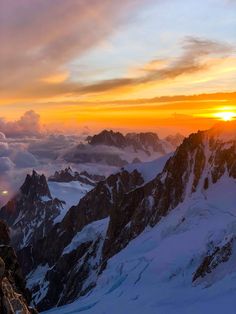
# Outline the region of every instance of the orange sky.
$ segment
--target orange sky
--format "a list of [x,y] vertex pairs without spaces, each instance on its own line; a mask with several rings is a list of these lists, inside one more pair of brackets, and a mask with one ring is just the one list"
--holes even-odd
[[236,116],[236,45],[235,41],[236,17],[235,3],[225,0],[220,1],[203,0],[198,1],[192,0],[183,2],[173,1],[157,1],[123,0],[119,1],[91,0],[81,5],[81,1],[77,0],[70,3],[60,0],[56,2],[44,0],[44,6],[40,6],[38,1],[20,0],[17,2],[4,2],[0,19],[0,36],[1,40],[0,59],[0,117],[13,121],[18,119],[28,110],[33,110],[40,115],[43,128],[65,132],[79,130],[88,127],[94,131],[106,128],[133,130],[179,131],[185,133],[212,126],[218,119]]
[[[73,101],[65,102],[64,100],[60,103],[56,102],[44,103],[35,103],[34,110],[40,114],[42,124],[48,129],[57,130],[61,132],[76,131],[81,131],[85,126],[94,131],[98,131],[104,128],[108,128],[127,131],[130,130],[152,130],[164,134],[177,131],[185,134],[200,129],[206,129],[212,126],[219,120],[224,118],[223,113],[231,113],[236,116],[236,92],[234,93],[226,93],[204,94],[193,96],[182,96],[158,97],[147,99],[139,99],[116,101],[85,102]],[[9,120],[15,120],[27,110],[31,110],[31,106],[16,104],[9,116]],[[9,111],[5,106],[5,116],[8,117]]]

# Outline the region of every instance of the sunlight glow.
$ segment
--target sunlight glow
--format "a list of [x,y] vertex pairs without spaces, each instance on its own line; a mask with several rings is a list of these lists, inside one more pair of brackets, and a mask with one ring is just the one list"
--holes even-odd
[[215,114],[215,117],[219,118],[224,121],[229,121],[233,120],[236,116],[236,113],[228,111],[221,111],[223,112],[219,112]]

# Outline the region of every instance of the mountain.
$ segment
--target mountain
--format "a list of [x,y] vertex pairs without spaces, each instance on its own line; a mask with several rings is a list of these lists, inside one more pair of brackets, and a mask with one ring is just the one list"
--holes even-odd
[[68,167],[63,170],[59,171],[56,171],[53,175],[48,178],[48,181],[57,182],[68,182],[77,181],[85,184],[94,186],[100,181],[105,179],[105,176],[93,174],[89,174],[87,171],[83,171],[79,173],[77,171],[73,171],[71,167]]
[[[230,314],[234,312],[235,266],[236,213],[235,209],[236,197],[234,192],[236,187],[236,129],[230,124],[222,124],[209,130],[190,135],[169,159],[161,172],[150,181],[140,185],[119,197],[109,210],[109,222],[103,218],[90,223],[77,233],[65,251],[65,255],[72,250],[78,254],[87,241],[95,241],[98,234],[103,240],[102,248],[89,250],[96,261],[95,269],[90,265],[90,274],[84,282],[94,283],[81,294],[73,295],[76,301],[49,313],[68,313],[85,311],[90,314],[101,313],[151,313],[155,312],[166,313],[220,313],[224,311]],[[77,286],[77,280],[71,284]],[[101,251],[99,259],[97,255]],[[61,304],[68,302],[64,300]]]
[[[73,300],[80,294],[83,295],[92,288],[95,282],[97,267],[100,265],[95,262],[100,260],[101,251],[105,237],[104,229],[109,221],[109,213],[114,205],[129,191],[144,183],[141,175],[136,170],[131,173],[127,171],[121,171],[123,172],[112,175],[105,180],[98,183],[96,187],[80,200],[79,204],[70,209],[62,221],[54,226],[47,236],[37,242],[18,251],[18,255],[24,272],[28,279],[28,286],[32,291],[34,300],[40,310],[54,306],[58,304],[63,304]],[[81,244],[77,234],[83,230],[87,234]],[[38,274],[44,277],[39,282],[38,278]],[[94,279],[90,280],[93,272]],[[99,230],[92,231],[98,227]]]
[[100,182],[79,201],[78,205],[70,207],[62,220],[55,224],[45,236],[21,248],[18,252],[18,257],[24,273],[27,277],[27,286],[31,291],[39,310],[45,310],[55,307],[50,313],[66,314],[86,311],[90,314],[105,313],[169,313],[220,313],[224,311],[229,314],[234,313],[234,291],[236,284],[235,250],[236,228],[236,214],[235,210],[236,198],[236,124],[222,123],[207,131],[200,131],[187,137],[174,153],[151,162],[129,165]]
[[88,144],[80,144],[66,152],[63,157],[67,162],[78,163],[96,163],[105,164],[111,166],[122,167],[128,164],[149,161],[156,159],[168,153],[172,152],[180,145],[184,138],[184,137],[179,134],[167,137],[164,139],[160,139],[156,133],[149,132],[143,133],[129,133],[125,135],[119,132],[105,130],[93,136],[89,136],[87,139]]
[[119,132],[115,132],[111,130],[104,130],[98,134],[88,138],[88,143],[91,145],[101,145],[114,146],[119,148],[123,148],[132,147],[136,151],[140,150],[144,151],[148,154],[150,152],[150,148],[154,152],[158,152],[162,154],[169,152],[169,149],[175,149],[179,145],[180,145],[184,138],[182,135],[178,134],[166,137],[164,140],[161,140],[156,133],[149,132],[143,133],[129,133],[125,135]]
[[10,241],[10,235],[9,230],[7,226],[4,222],[0,220],[0,313],[7,314],[19,313],[26,314],[35,314],[38,312],[36,310],[28,306],[28,304],[30,301],[30,295],[29,291],[25,288],[25,282],[22,276],[21,271],[14,249],[9,245]]
[[[83,182],[48,182],[45,176],[33,171],[31,175],[27,175],[25,180],[21,187],[14,197],[4,206],[0,210],[0,218],[6,221],[11,230],[11,243],[17,251],[22,248],[34,242],[36,242],[47,234],[55,224],[62,220],[69,208],[74,205],[89,191],[94,187],[95,183],[92,179],[84,180]],[[83,178],[82,172],[79,177]],[[61,173],[66,173],[62,171]]]
[[45,175],[39,175],[37,172],[33,171],[32,175],[27,175],[25,181],[16,195],[4,206],[0,209],[0,218],[6,221],[12,232],[12,244],[17,250],[39,239],[49,232],[54,223],[54,220],[60,213],[64,203],[60,200],[56,198],[52,198],[46,179]]

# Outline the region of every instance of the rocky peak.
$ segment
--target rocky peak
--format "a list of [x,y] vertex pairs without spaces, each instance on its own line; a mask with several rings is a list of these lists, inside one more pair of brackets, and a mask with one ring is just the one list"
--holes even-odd
[[40,175],[35,171],[33,171],[32,175],[27,175],[25,180],[18,193],[4,206],[0,209],[0,218],[5,220],[12,230],[12,244],[16,250],[45,235],[52,227],[54,223],[54,219],[59,215],[63,202],[57,199],[53,199],[50,192],[46,179],[44,175]]
[[54,175],[50,176],[48,179],[49,181],[62,182],[70,182],[75,180],[75,177],[73,172],[71,168],[72,167],[68,167],[63,170],[57,171],[55,171]]
[[98,134],[88,138],[88,143],[92,145],[103,145],[114,146],[120,148],[132,147],[134,151],[140,150],[145,151],[149,156],[151,152],[158,152],[164,155],[167,151],[175,149],[182,141],[184,137],[182,135],[178,134],[174,136],[170,136],[163,140],[161,140],[157,134],[152,132],[128,133],[124,135],[119,132],[105,130]]
[[62,170],[60,171],[56,171],[53,175],[48,178],[48,181],[59,182],[67,182],[78,181],[82,183],[90,185],[95,186],[97,182],[98,182],[105,179],[105,177],[100,175],[92,175],[90,174],[86,171],[79,172],[75,171],[73,171],[71,167],[69,167]]
[[38,199],[41,197],[47,197],[51,199],[53,199],[52,198],[47,182],[46,178],[43,174],[39,175],[35,170],[33,170],[32,175],[27,175],[25,180],[23,184],[20,189],[21,193],[26,197],[29,199],[34,200]]
[[[94,281],[88,287],[84,288],[84,283],[90,274],[90,263],[96,256],[97,262],[94,266],[96,276],[92,279],[94,280],[98,274],[98,269],[101,257],[101,250],[104,240],[99,236],[92,241],[88,240],[77,247],[69,253],[63,254],[65,248],[70,245],[75,237],[89,224],[105,219],[109,220],[109,215],[113,210],[113,206],[116,206],[123,198],[125,194],[143,184],[144,181],[140,173],[136,170],[130,173],[125,170],[112,175],[97,184],[95,188],[86,194],[80,201],[78,205],[72,207],[68,212],[60,224],[55,225],[51,231],[44,238],[33,244],[22,249],[18,254],[23,268],[24,274],[28,274],[37,268],[38,265],[48,265],[49,268],[45,278],[49,281],[47,293],[44,298],[40,301],[39,306],[41,311],[59,303],[63,304],[76,298],[79,294],[83,294],[93,286]],[[40,287],[38,286],[33,290],[36,294],[40,293]],[[55,290],[55,280],[58,284]],[[83,265],[80,261],[84,261]]]
[[125,147],[126,145],[126,140],[124,136],[119,132],[115,132],[111,130],[110,131],[106,130],[103,130],[102,132],[96,135],[95,135],[89,139],[89,144],[94,145],[104,145],[120,147]]
[[110,221],[106,239],[103,250],[104,260],[106,260],[115,254],[128,244],[130,240],[138,236],[145,228],[148,225],[154,226],[159,222],[162,217],[167,215],[169,211],[175,208],[188,197],[197,192],[206,192],[211,185],[219,181],[224,174],[230,177],[236,178],[236,146],[234,141],[229,144],[224,141],[219,141],[219,136],[210,131],[202,131],[191,135],[183,141],[174,154],[167,162],[162,172],[156,178],[145,185],[133,190],[126,194],[120,202],[113,209],[110,215]]
[[133,146],[136,150],[138,149],[143,150],[147,150],[151,148],[154,152],[160,152],[164,154],[165,152],[162,141],[160,139],[156,133],[148,132],[144,133],[128,133],[125,137],[127,141],[127,145],[129,146]]

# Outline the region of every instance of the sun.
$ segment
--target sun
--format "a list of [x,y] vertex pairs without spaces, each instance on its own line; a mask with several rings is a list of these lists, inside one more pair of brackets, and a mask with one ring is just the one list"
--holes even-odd
[[215,117],[219,118],[224,121],[231,121],[236,117],[236,113],[229,111],[221,111],[223,112],[219,112],[215,114]]

